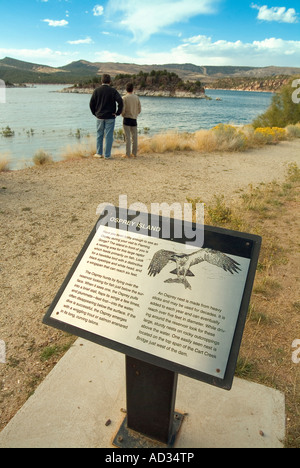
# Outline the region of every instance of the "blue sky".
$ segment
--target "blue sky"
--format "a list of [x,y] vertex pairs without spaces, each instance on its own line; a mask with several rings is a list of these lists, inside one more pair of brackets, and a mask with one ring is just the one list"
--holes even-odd
[[292,66],[300,67],[300,7],[299,0],[264,0],[262,2],[247,0],[163,0],[11,0],[2,0],[0,7],[0,58],[7,56],[27,61],[54,66],[61,66],[77,60],[83,59],[94,62],[120,62],[144,64],[193,63],[197,65]]

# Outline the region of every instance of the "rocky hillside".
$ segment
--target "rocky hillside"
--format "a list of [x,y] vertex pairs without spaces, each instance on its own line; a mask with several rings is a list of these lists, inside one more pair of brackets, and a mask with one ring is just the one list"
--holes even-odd
[[227,89],[234,90],[270,92],[276,92],[280,89],[285,85],[288,84],[292,77],[285,75],[276,75],[278,76],[260,77],[262,78],[252,77],[240,77],[223,78],[209,83],[208,87],[211,89]]

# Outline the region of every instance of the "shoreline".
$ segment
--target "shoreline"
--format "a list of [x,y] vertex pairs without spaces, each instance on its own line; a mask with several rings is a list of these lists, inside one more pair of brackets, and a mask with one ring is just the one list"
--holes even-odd
[[[224,172],[231,172],[230,168],[232,164],[236,164],[239,160],[247,165],[253,166],[253,173],[257,172],[258,180],[261,176],[257,167],[257,161],[269,172],[262,174],[272,181],[272,177],[276,179],[277,169],[274,165],[275,160],[283,161],[296,162],[300,165],[300,138],[280,141],[276,144],[269,144],[261,147],[251,148],[241,151],[224,151],[218,150],[210,152],[200,151],[188,149],[182,150],[159,152],[146,152],[140,155],[135,159],[126,159],[122,158],[123,152],[118,144],[113,149],[111,163],[116,164],[135,164],[144,163],[148,166],[152,160],[161,161],[162,165],[165,166],[164,160],[171,162],[174,160],[184,158],[191,158],[194,165],[198,159],[199,165],[211,160],[213,165],[216,165],[216,171],[218,172],[217,164],[220,163],[222,168],[226,167],[225,161],[227,161],[228,167]],[[3,182],[8,179],[25,175],[29,177],[38,175],[45,176],[50,173],[61,172],[65,169],[72,172],[72,166],[82,165],[88,171],[88,166],[95,167],[106,163],[102,160],[98,161],[92,156],[84,156],[82,157],[57,160],[44,165],[33,165],[18,169],[10,169],[0,172],[0,178]],[[247,170],[241,174],[237,174],[239,180],[244,177],[248,178]],[[0,187],[0,195],[4,188]],[[128,169],[133,167],[130,165]]]
[[[86,88],[82,88],[83,91],[79,91],[81,88],[77,91],[76,90],[68,91],[68,89],[74,89],[72,84],[58,83],[24,83],[24,85],[14,84],[14,86],[6,86],[6,89],[14,89],[18,88],[29,89],[40,86],[60,86],[64,87],[66,86],[70,86],[70,88],[67,87],[57,91],[52,91],[54,92],[70,94],[74,93],[75,94],[91,94],[95,90],[90,90]],[[226,88],[215,88],[205,87],[205,90],[222,91],[231,91],[248,92],[255,93],[253,92],[262,93],[269,93],[274,94],[277,92],[273,90],[258,90],[248,89]],[[181,96],[173,96],[175,95],[165,96],[158,95],[153,97],[176,97],[181,98]],[[197,96],[194,95],[190,98],[196,98],[205,99],[205,97]],[[142,92],[137,95],[141,96],[148,96]],[[120,93],[126,93],[126,90],[121,90]],[[148,91],[150,98],[152,91]],[[157,92],[153,91],[156,93],[160,93],[162,92]]]
[[[170,131],[154,134],[149,137],[145,134],[139,136],[139,156],[144,156],[152,152],[164,154],[183,151],[190,152],[197,152],[202,155],[218,152],[222,154],[239,152],[246,153],[251,150],[259,150],[269,146],[280,145],[283,141],[287,142],[300,141],[299,127],[300,123],[294,126],[298,133],[293,135],[290,128],[262,128],[255,129],[251,126],[226,124],[220,124],[215,127],[208,130],[201,130],[191,133],[174,131]],[[27,168],[40,167],[70,160],[91,159],[96,152],[96,138],[89,135],[81,138],[77,144],[69,145],[59,159],[53,158],[51,154],[41,149],[40,150],[40,160],[38,152],[27,163]],[[3,173],[19,171],[26,168],[11,167],[13,160],[9,158],[8,154],[4,153],[0,155],[0,174]],[[112,150],[112,156],[124,155],[125,151],[125,143],[122,136],[115,134]]]
[[239,92],[262,93],[267,93],[276,94],[276,91],[272,90],[262,90],[246,89],[228,88],[210,88],[206,87],[205,90],[225,91],[235,91]]
[[[142,97],[158,97],[175,98],[182,99],[180,98],[200,99],[204,99],[211,100],[212,98],[203,93],[196,95],[192,93],[177,91],[173,94],[168,91],[154,91],[150,90],[144,91],[136,90],[135,94]],[[231,91],[256,93],[267,93],[276,94],[276,91],[272,90],[260,90],[248,89],[226,88],[215,88],[205,87],[205,91]],[[77,88],[71,87],[69,88],[64,88],[61,90],[57,91],[58,93],[75,94],[92,94],[94,91],[94,89],[86,88]],[[117,90],[121,94],[126,94],[126,90]]]
[[[209,100],[211,99],[204,94],[206,93],[200,93],[196,94],[184,91],[175,90],[175,93],[168,91],[163,91],[147,90],[143,91],[139,90],[135,90],[135,94],[140,97],[149,97],[176,98],[201,99],[205,99]],[[95,89],[87,88],[77,88],[71,87],[69,88],[64,88],[61,90],[57,91],[58,93],[75,94],[93,94],[96,88]],[[118,92],[122,95],[126,94],[126,89],[118,89]]]

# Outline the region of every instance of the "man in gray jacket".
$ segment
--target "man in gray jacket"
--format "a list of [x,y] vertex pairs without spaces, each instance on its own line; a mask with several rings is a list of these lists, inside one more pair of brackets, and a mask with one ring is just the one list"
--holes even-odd
[[[126,89],[127,93],[123,99],[123,108],[122,115],[124,118],[123,123],[123,127],[125,136],[126,146],[126,155],[123,157],[137,156],[138,146],[137,118],[141,111],[141,105],[140,100],[137,95],[133,94],[133,90],[134,88],[132,83],[128,83]],[[131,149],[131,141],[132,143],[132,152]]]
[[[102,78],[102,86],[96,88],[90,101],[90,107],[92,114],[96,116],[97,120],[97,153],[95,157],[100,158],[111,159],[111,153],[114,137],[115,117],[121,115],[123,107],[123,101],[118,91],[111,86],[111,79],[110,75],[104,74]],[[103,146],[104,136],[106,143],[104,156],[103,153]]]

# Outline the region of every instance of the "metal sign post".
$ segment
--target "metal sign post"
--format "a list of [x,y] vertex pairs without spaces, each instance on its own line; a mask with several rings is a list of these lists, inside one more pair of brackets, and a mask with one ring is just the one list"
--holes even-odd
[[114,440],[113,444],[119,447],[133,448],[138,446],[143,447],[152,446],[159,442],[170,447],[173,446],[183,418],[179,413],[175,413],[175,405],[177,386],[178,374],[133,358],[126,356],[126,378],[127,400],[127,416],[122,425],[120,430]]

